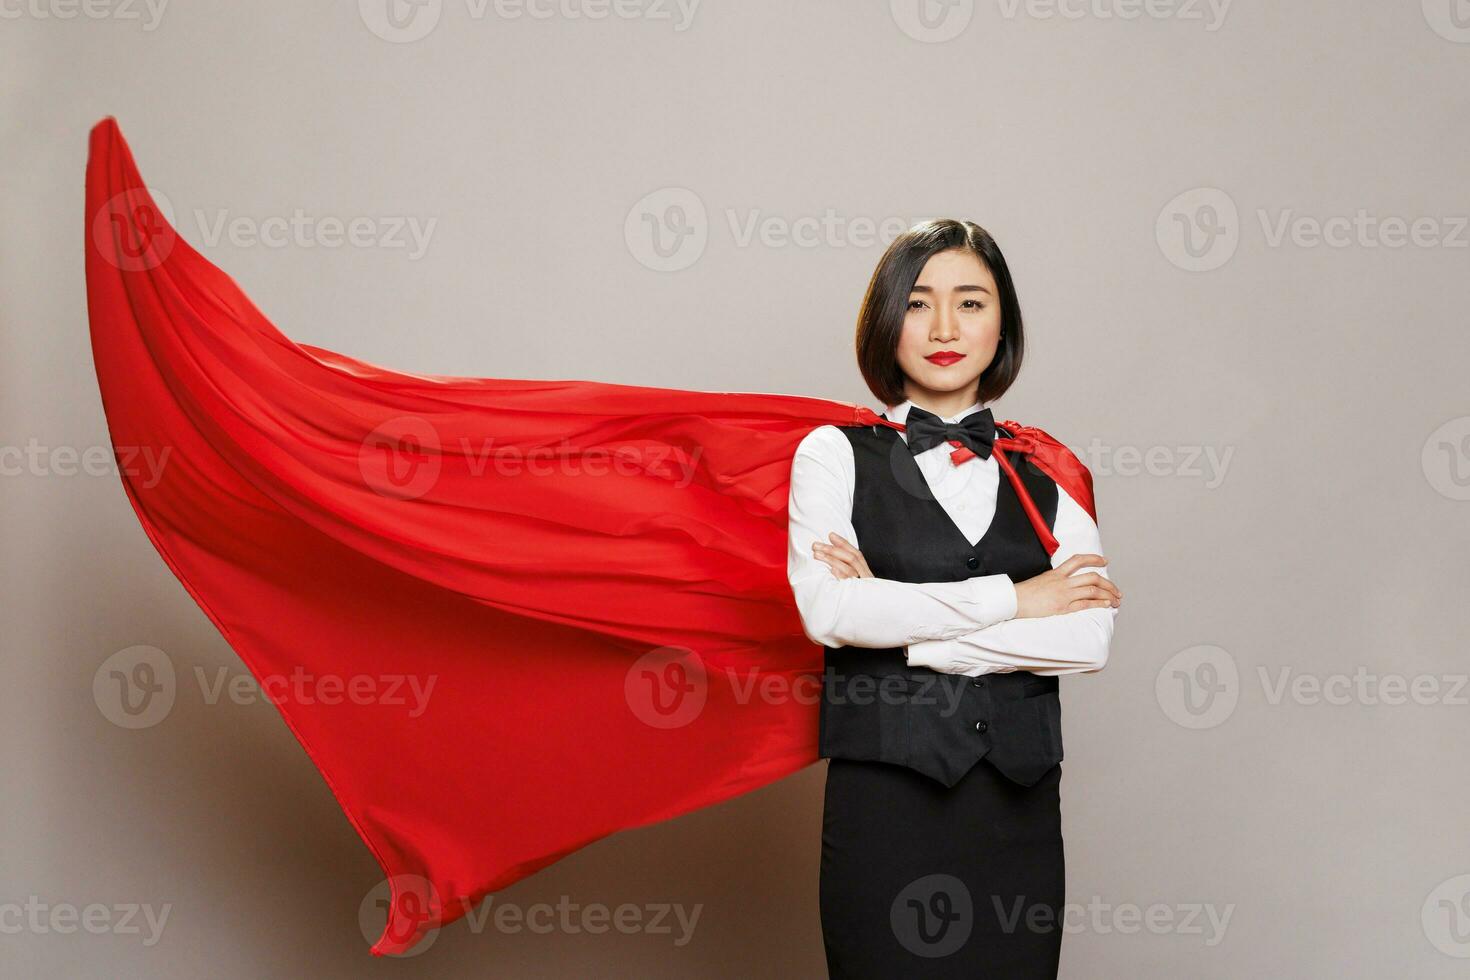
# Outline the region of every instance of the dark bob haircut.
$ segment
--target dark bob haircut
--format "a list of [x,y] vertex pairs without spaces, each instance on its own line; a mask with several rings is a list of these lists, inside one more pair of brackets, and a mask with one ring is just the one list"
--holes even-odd
[[912,288],[928,259],[936,253],[957,248],[971,251],[987,267],[995,280],[1001,309],[1001,337],[995,357],[978,379],[977,398],[988,405],[1010,388],[1020,371],[1024,348],[1022,315],[1008,267],[999,246],[985,229],[972,222],[949,219],[938,219],[919,223],[895,239],[886,250],[872,276],[859,315],[856,333],[856,352],[860,370],[871,392],[886,406],[904,401],[904,376],[897,362],[896,352]]

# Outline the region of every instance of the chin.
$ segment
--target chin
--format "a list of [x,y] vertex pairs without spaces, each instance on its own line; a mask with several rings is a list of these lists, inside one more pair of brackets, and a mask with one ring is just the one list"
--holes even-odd
[[921,387],[937,393],[947,393],[967,389],[973,390],[976,386],[979,378],[978,374],[966,377],[940,372],[941,376],[935,377],[933,371],[923,371],[909,376]]

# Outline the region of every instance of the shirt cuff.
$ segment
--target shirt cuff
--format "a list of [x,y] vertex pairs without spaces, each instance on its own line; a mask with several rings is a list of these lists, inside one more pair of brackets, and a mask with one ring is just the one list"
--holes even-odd
[[905,659],[909,667],[927,668],[942,673],[961,673],[969,664],[960,655],[964,649],[962,644],[953,639],[935,639],[915,642],[905,646]]
[[945,625],[915,626],[907,635],[907,642],[954,639],[977,630],[995,626],[1015,617],[1018,602],[1014,584],[1007,575],[997,574],[930,586],[940,589],[953,614]]
[[975,585],[978,600],[986,610],[994,610],[993,615],[986,617],[991,620],[986,625],[993,625],[1015,618],[1018,607],[1018,599],[1014,583],[1008,575],[998,574],[971,579]]
[[952,628],[930,631],[928,636],[915,635],[905,647],[906,663],[911,667],[924,667],[947,673],[958,672],[973,665],[973,660],[965,656],[966,648],[964,644],[956,641],[958,637],[974,630],[988,628],[1015,618],[1018,601],[1014,583],[1005,573],[969,579],[966,583],[971,588],[973,600],[981,612],[975,626],[963,630]]

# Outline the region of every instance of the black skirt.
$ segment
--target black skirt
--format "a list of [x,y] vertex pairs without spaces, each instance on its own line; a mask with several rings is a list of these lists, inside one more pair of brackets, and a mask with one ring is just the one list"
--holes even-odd
[[832,978],[996,978],[1000,980],[1055,980],[1059,962],[1065,882],[1059,799],[1060,763],[1029,788],[1012,782],[982,758],[952,789],[914,770],[889,763],[833,758],[828,764],[824,804],[820,882],[820,912],[829,973]]

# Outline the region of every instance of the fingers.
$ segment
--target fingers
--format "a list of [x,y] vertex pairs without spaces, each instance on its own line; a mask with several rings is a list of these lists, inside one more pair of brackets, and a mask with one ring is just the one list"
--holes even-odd
[[1096,586],[1084,586],[1074,590],[1069,594],[1068,598],[1074,601],[1080,599],[1092,600],[1097,599],[1104,600],[1111,605],[1121,605],[1121,594],[1116,594],[1112,591]]
[[1095,597],[1103,592],[1121,601],[1121,592],[1112,581],[1096,573],[1089,573],[1068,577],[1065,582],[1068,586],[1079,589],[1091,588]]
[[827,544],[820,542],[813,542],[813,553],[816,557],[826,560],[832,558],[856,565],[861,554],[834,533],[831,537],[842,543]]
[[1113,606],[1114,602],[1109,599],[1078,599],[1070,603],[1067,608],[1067,612],[1077,611],[1094,608],[1105,608]]
[[865,562],[860,553],[835,532],[829,535],[834,543],[829,544],[814,542],[812,548],[814,557],[828,564],[836,578],[861,577],[865,572],[870,576]]
[[853,565],[849,563],[834,559],[821,559],[829,565],[835,578],[839,579],[862,577],[860,571]]
[[1070,576],[1079,569],[1086,567],[1093,567],[1104,566],[1108,563],[1105,557],[1095,554],[1078,554],[1067,559],[1055,570],[1066,576]]
[[[829,564],[838,578],[851,577],[875,577],[861,553],[849,542],[835,531],[829,534],[830,543],[813,542],[813,556]],[[839,569],[846,573],[839,575]]]

